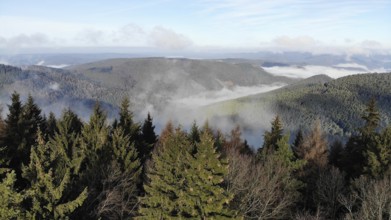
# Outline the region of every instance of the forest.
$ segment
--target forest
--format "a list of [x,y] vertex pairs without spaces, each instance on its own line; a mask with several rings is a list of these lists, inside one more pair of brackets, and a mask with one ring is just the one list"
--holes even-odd
[[347,141],[335,139],[330,143],[320,119],[314,120],[311,129],[291,133],[284,129],[284,122],[277,114],[271,122],[269,130],[262,134],[264,141],[255,152],[241,136],[241,130],[238,126],[226,135],[207,121],[201,126],[195,122],[189,131],[168,121],[161,133],[156,135],[152,116],[148,114],[143,122],[135,121],[129,100],[125,98],[120,107],[119,117],[110,123],[106,113],[97,101],[88,121],[84,121],[70,109],[64,109],[58,119],[52,112],[46,117],[31,95],[22,103],[19,93],[13,92],[6,116],[0,120],[0,219],[304,219],[391,219],[391,125],[382,122],[376,99],[372,98],[361,114],[362,126],[356,128]]

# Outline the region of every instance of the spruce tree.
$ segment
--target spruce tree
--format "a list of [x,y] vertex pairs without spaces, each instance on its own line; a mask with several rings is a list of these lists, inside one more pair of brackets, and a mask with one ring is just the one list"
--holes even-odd
[[140,154],[139,156],[142,160],[142,163],[146,160],[150,158],[155,144],[156,144],[158,138],[154,131],[155,127],[153,124],[153,120],[149,113],[148,113],[147,117],[144,122],[141,131],[142,138],[143,144],[144,146],[138,150]]
[[187,201],[188,205],[184,207],[185,209],[183,212],[187,215],[197,219],[219,219],[231,217],[233,215],[227,208],[228,203],[232,200],[233,196],[227,193],[224,188],[223,185],[224,178],[228,171],[228,161],[221,159],[214,145],[214,140],[212,135],[207,132],[203,132],[200,137],[200,142],[196,144],[196,153],[186,176],[187,180],[184,185],[187,189],[188,197]]
[[277,150],[277,141],[282,138],[283,134],[283,126],[281,121],[278,115],[277,115],[270,125],[272,125],[271,130],[270,132],[266,131],[264,136],[264,140],[263,149],[265,149],[267,151],[273,151]]
[[123,100],[121,104],[119,116],[120,116],[117,126],[123,129],[124,133],[129,136],[132,142],[134,142],[136,148],[139,154],[140,158],[144,158],[148,152],[148,146],[146,146],[142,143],[141,130],[141,126],[139,123],[135,123],[133,118],[133,114],[130,110],[130,104],[129,99],[125,98]]
[[112,140],[110,145],[113,156],[109,169],[109,172],[103,181],[103,190],[98,197],[99,203],[97,209],[97,217],[105,219],[123,219],[131,217],[135,214],[139,193],[138,185],[140,184],[141,165],[134,144],[130,140],[129,136],[125,135],[122,128],[117,128],[113,131]]
[[370,142],[366,145],[366,149],[364,153],[364,157],[366,158],[366,162],[364,168],[364,173],[368,174],[373,177],[378,178],[382,178],[386,174],[391,171],[391,131],[391,126],[385,129],[379,134],[372,137]]
[[96,198],[102,191],[103,187],[102,182],[108,170],[107,168],[111,159],[111,154],[109,146],[109,129],[106,123],[106,115],[101,108],[99,103],[97,103],[94,108],[92,115],[90,117],[89,123],[83,126],[80,138],[80,149],[78,157],[82,160],[80,167],[80,181],[79,185],[83,186],[88,186],[89,192],[88,197],[82,207],[78,211],[77,218],[86,218],[90,217],[93,218],[96,212],[96,208],[99,202]]
[[189,138],[192,143],[195,144],[200,142],[200,130],[197,125],[196,121],[194,121],[191,127],[189,134]]
[[185,133],[178,129],[173,132],[172,124],[168,123],[165,130],[163,131],[158,145],[155,149],[152,155],[152,160],[148,168],[147,173],[148,181],[144,184],[145,196],[140,199],[141,204],[140,205],[138,219],[162,219],[183,218],[183,214],[184,209],[188,204],[186,203],[187,195],[187,190],[184,186],[189,174],[185,171],[189,169],[192,158],[189,147],[191,145]]
[[56,118],[53,112],[50,112],[49,117],[46,121],[46,129],[45,133],[48,137],[47,138],[53,137],[55,133],[57,130],[56,124],[57,122]]
[[25,216],[24,215],[21,204],[23,200],[23,194],[16,191],[15,186],[14,187],[16,180],[16,175],[14,171],[12,171],[7,173],[6,174],[5,178],[0,181],[0,219],[21,219]]
[[[358,129],[359,133],[350,137],[342,156],[342,166],[348,177],[353,178],[357,177],[364,173],[364,167],[373,162],[369,161],[368,157],[374,158],[373,155],[369,157],[371,149],[377,148],[369,146],[374,143],[378,137],[378,133],[376,131],[379,125],[380,119],[380,114],[376,106],[376,101],[372,98],[368,103],[362,118],[365,122],[364,126]],[[368,170],[368,168],[365,169]]]
[[[33,99],[31,95],[29,95],[27,100],[22,109],[21,122],[22,123],[23,135],[22,143],[19,145],[20,151],[19,153],[21,153],[23,158],[29,158],[30,150],[31,147],[37,144],[36,142],[37,138],[37,130],[45,131],[44,124],[45,126],[45,121],[41,114],[41,110],[36,104]],[[26,164],[28,163],[28,160],[24,160],[23,163]]]
[[38,145],[31,150],[30,159],[30,163],[23,170],[23,175],[29,182],[30,186],[26,191],[26,203],[30,205],[27,206],[26,217],[30,219],[65,219],[74,212],[76,208],[82,205],[87,196],[87,187],[79,194],[75,197],[71,198],[66,197],[69,195],[65,194],[64,193],[71,183],[71,178],[70,169],[67,167],[65,172],[60,174],[54,172],[53,168],[55,163],[56,158],[52,149],[57,146],[51,146],[44,141],[42,134],[38,131]]
[[9,112],[5,121],[6,125],[4,141],[4,147],[6,147],[5,152],[10,162],[10,167],[15,170],[18,177],[21,172],[21,164],[22,158],[18,151],[19,146],[23,137],[22,129],[21,126],[22,104],[20,100],[20,96],[18,93],[14,92],[11,97],[11,105],[8,105]]

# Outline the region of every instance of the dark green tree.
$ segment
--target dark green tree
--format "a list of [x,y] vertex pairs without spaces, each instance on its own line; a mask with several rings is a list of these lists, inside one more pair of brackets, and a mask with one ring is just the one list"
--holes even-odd
[[145,196],[140,199],[141,204],[139,210],[139,214],[138,219],[161,219],[184,218],[184,209],[188,207],[187,198],[188,189],[184,187],[189,174],[186,170],[189,170],[192,158],[189,147],[191,145],[185,133],[179,129],[172,131],[172,125],[170,122],[163,131],[157,146],[152,155],[152,159],[147,171],[148,181],[144,184]]
[[148,113],[147,117],[144,122],[142,126],[141,133],[142,140],[144,146],[143,147],[139,149],[139,156],[142,160],[142,163],[146,160],[150,158],[155,144],[156,144],[158,137],[155,133],[154,128],[155,130],[155,126],[153,124],[153,120],[150,114]]
[[364,167],[368,165],[369,162],[368,157],[370,153],[368,150],[377,148],[376,146],[372,146],[376,141],[378,135],[377,130],[380,120],[380,114],[376,106],[376,102],[373,98],[368,103],[362,118],[365,122],[364,126],[358,129],[359,133],[351,136],[349,140],[343,153],[342,160],[342,166],[348,177],[353,178],[360,176],[364,171]]
[[22,104],[20,100],[20,96],[18,93],[14,92],[11,97],[11,105],[8,105],[9,112],[5,121],[6,126],[5,131],[4,144],[5,150],[4,152],[9,162],[9,166],[16,171],[18,177],[21,173],[21,163],[22,159],[20,154],[18,152],[18,148],[21,142],[23,135],[22,131],[21,124]]
[[54,173],[53,167],[54,167],[56,156],[53,150],[57,146],[51,146],[44,141],[42,134],[39,131],[37,139],[38,145],[31,150],[30,158],[30,162],[27,166],[23,168],[23,175],[29,182],[29,186],[26,191],[26,202],[27,204],[26,217],[30,219],[64,219],[70,216],[74,212],[76,208],[82,205],[87,196],[87,188],[83,188],[85,189],[75,197],[71,199],[64,193],[71,182],[71,177],[70,168],[67,166],[65,172],[61,173]]
[[271,123],[272,127],[271,126],[271,131],[265,131],[264,138],[264,142],[262,148],[258,148],[258,157],[262,156],[260,155],[262,154],[266,155],[267,154],[272,153],[278,149],[277,143],[283,136],[283,125],[278,115],[273,119]]
[[131,217],[133,217],[137,209],[139,190],[138,186],[141,180],[140,176],[142,171],[140,162],[134,145],[128,136],[124,134],[122,128],[117,128],[113,131],[111,144],[110,145],[113,156],[108,172],[103,181],[103,189],[98,198],[99,202],[96,215],[100,218],[107,219],[125,219]]
[[46,129],[45,133],[48,137],[47,138],[53,137],[55,133],[57,130],[56,123],[57,125],[57,120],[53,112],[50,112],[49,116],[46,121]]
[[191,127],[189,134],[189,138],[192,143],[195,144],[200,142],[200,130],[196,122],[197,121],[194,121]]
[[364,168],[364,173],[368,174],[373,177],[378,178],[382,178],[386,173],[391,171],[391,127],[387,127],[389,128],[384,129],[381,133],[371,138],[371,142],[368,143],[366,147],[367,147],[364,153],[364,157],[366,158],[366,162]]
[[207,132],[203,132],[200,137],[200,142],[196,144],[196,152],[190,168],[186,177],[185,186],[188,190],[185,191],[188,193],[187,203],[188,203],[183,212],[187,215],[197,219],[221,219],[231,217],[233,213],[230,212],[227,207],[233,196],[231,195],[224,189],[223,184],[224,178],[228,171],[228,162],[220,158],[220,156],[214,145],[213,135]]
[[109,128],[106,123],[106,115],[101,108],[99,103],[97,103],[94,108],[93,112],[88,123],[82,127],[80,139],[80,149],[78,157],[82,160],[80,169],[80,181],[79,186],[83,187],[88,186],[89,191],[87,199],[81,208],[77,210],[77,216],[74,218],[96,218],[97,207],[99,203],[98,196],[103,191],[103,186],[102,182],[107,174],[109,165],[111,160],[111,153],[109,143]]

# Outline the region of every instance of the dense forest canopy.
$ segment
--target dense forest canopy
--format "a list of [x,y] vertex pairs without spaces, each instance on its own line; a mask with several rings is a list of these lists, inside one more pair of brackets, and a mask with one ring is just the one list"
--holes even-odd
[[[271,122],[271,128],[263,134],[265,142],[255,153],[242,138],[239,126],[227,134],[215,129],[213,124],[207,122],[201,126],[196,123],[187,131],[169,121],[159,135],[155,133],[153,118],[149,113],[143,122],[135,121],[128,99],[124,99],[120,107],[119,117],[112,123],[108,123],[107,114],[97,102],[88,121],[84,121],[70,109],[64,109],[62,115],[57,118],[52,114],[45,116],[31,95],[25,102],[21,102],[19,93],[13,92],[6,118],[0,118],[0,219],[165,219],[321,219],[390,219],[391,194],[389,190],[391,186],[391,127],[380,111],[377,98],[370,99],[360,114],[361,125],[345,144],[338,140],[329,143],[320,119],[312,121],[312,129],[291,134],[284,129],[284,119],[277,115]],[[289,143],[290,135],[294,136],[294,143]]]

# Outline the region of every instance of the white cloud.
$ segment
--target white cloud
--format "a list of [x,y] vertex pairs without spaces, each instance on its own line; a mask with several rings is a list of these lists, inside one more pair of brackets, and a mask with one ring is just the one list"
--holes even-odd
[[52,43],[48,36],[42,33],[36,33],[32,34],[21,34],[11,37],[7,38],[3,37],[0,36],[0,47],[9,48],[33,47],[44,46],[45,46]]
[[292,48],[313,47],[319,45],[319,42],[314,39],[314,38],[307,36],[290,37],[288,36],[281,36],[274,39],[273,42],[275,44],[278,46]]
[[159,48],[168,49],[175,49],[173,50],[184,49],[190,47],[193,43],[189,38],[172,30],[164,27],[158,26],[153,29],[149,35],[150,42],[155,46]]
[[81,41],[88,45],[101,45],[105,40],[105,32],[101,30],[94,29],[88,28],[89,29],[85,29],[79,32],[76,37],[76,41]]

